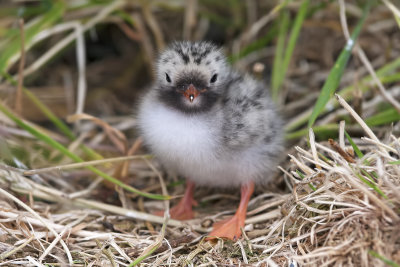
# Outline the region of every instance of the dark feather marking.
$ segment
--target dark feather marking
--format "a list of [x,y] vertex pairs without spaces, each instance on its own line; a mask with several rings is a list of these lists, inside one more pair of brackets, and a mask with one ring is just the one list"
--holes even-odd
[[211,48],[213,47],[208,47],[205,49],[206,50],[202,52],[196,60],[198,61],[198,64],[200,64],[202,59],[203,59],[211,52]]
[[242,112],[246,112],[249,111],[250,107],[250,103],[248,102],[246,102],[242,104],[241,107]]
[[243,81],[243,77],[241,76],[237,76],[232,78],[226,83],[226,86],[227,88],[231,86],[232,85],[236,85]]
[[181,53],[183,54],[181,55],[183,60],[184,60],[184,63],[187,64],[189,63],[189,56],[185,54]]
[[257,92],[256,90],[255,98],[259,98],[263,95],[264,91],[264,88],[258,88]]
[[182,51],[181,47],[175,46],[174,49],[174,51],[178,53],[179,56],[183,59],[184,63],[184,64],[188,64],[189,62],[189,56]]
[[201,64],[201,57],[198,57],[194,59],[194,61],[197,65]]
[[237,125],[236,123],[236,128],[239,129],[240,129],[244,128],[244,124],[242,123],[238,123]]
[[228,97],[226,97],[222,99],[222,102],[224,105],[231,101],[232,100]]
[[265,150],[261,153],[266,156],[267,156],[267,157],[272,159],[277,158],[281,157],[280,156],[278,153],[277,155],[277,151]]
[[265,136],[263,140],[265,143],[271,143],[272,139],[272,136],[269,134]]

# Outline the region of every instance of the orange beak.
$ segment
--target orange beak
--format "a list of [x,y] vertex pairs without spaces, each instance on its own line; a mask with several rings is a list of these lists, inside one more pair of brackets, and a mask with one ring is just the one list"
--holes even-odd
[[189,99],[190,102],[194,102],[192,101],[200,94],[199,90],[197,90],[191,83],[190,85],[184,92],[184,96],[188,99]]
[[191,102],[193,102],[196,97],[200,95],[200,93],[207,91],[207,89],[199,90],[196,89],[193,84],[190,84],[188,88],[183,92],[184,96]]

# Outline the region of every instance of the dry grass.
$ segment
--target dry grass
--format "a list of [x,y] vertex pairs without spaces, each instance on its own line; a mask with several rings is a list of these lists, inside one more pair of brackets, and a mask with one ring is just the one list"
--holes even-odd
[[[400,263],[400,233],[398,229],[400,214],[400,165],[391,163],[399,159],[400,138],[388,134],[385,142],[366,138],[356,141],[365,154],[363,158],[353,158],[354,153],[351,146],[330,145],[326,142],[316,143],[310,131],[310,149],[296,147],[296,155],[291,155],[290,166],[281,169],[285,175],[287,184],[294,189],[289,193],[261,193],[251,201],[243,239],[236,242],[219,240],[215,245],[204,241],[203,236],[209,229],[211,221],[217,220],[233,211],[234,205],[230,204],[226,210],[224,204],[233,202],[231,196],[211,194],[203,190],[197,196],[203,204],[198,210],[201,214],[197,219],[185,222],[168,221],[144,212],[134,212],[141,209],[152,209],[163,202],[149,201],[118,191],[122,207],[89,199],[92,194],[100,194],[97,180],[88,186],[89,190],[83,190],[79,183],[66,183],[65,175],[78,175],[79,171],[68,171],[68,167],[60,167],[58,171],[44,170],[30,178],[23,176],[24,170],[11,168],[4,165],[0,167],[1,194],[0,224],[1,230],[0,256],[3,265],[25,265],[124,266],[155,248],[154,253],[143,260],[142,266],[178,265],[215,266],[246,264],[264,266],[287,265],[289,261],[304,266],[327,265],[384,266],[384,259]],[[159,173],[144,160],[131,157],[133,161],[131,171],[137,174],[136,180],[143,180],[142,188],[155,188]],[[214,210],[210,209],[210,202],[220,198]],[[168,226],[164,234],[160,226],[166,222]],[[181,192],[178,186],[174,193]],[[345,140],[339,140],[340,144],[345,144]],[[361,180],[367,180],[370,186]]]

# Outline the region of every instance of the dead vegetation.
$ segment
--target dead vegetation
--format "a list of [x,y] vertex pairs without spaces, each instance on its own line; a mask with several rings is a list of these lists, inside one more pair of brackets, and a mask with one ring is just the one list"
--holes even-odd
[[[184,222],[170,221],[146,213],[133,211],[152,207],[156,204],[139,197],[120,192],[119,197],[122,207],[117,204],[105,204],[105,189],[96,188],[97,180],[86,187],[71,176],[79,176],[79,170],[64,170],[62,166],[27,178],[20,169],[1,166],[1,251],[3,265],[23,264],[40,265],[40,262],[52,265],[96,266],[123,265],[144,254],[151,248],[156,250],[141,263],[145,266],[176,265],[194,264],[194,266],[250,264],[274,266],[295,262],[301,266],[310,265],[379,266],[400,261],[400,234],[398,230],[400,201],[400,170],[398,162],[399,157],[400,139],[390,134],[385,143],[368,138],[356,141],[364,154],[362,158],[347,159],[326,142],[318,143],[310,139],[310,149],[296,147],[296,154],[291,157],[291,166],[286,170],[282,169],[288,184],[294,189],[291,193],[260,192],[250,203],[244,238],[236,242],[218,241],[217,245],[202,241],[212,222],[235,211],[231,196],[202,192],[198,195],[203,207],[199,208],[200,215],[195,220]],[[160,184],[154,176],[143,160],[135,159],[132,169],[136,172],[136,180],[145,180],[149,187]],[[353,148],[348,145],[340,149],[354,154]],[[210,210],[210,202],[216,201],[215,210]],[[179,187],[169,194],[179,194]],[[160,232],[163,223],[169,226]]]

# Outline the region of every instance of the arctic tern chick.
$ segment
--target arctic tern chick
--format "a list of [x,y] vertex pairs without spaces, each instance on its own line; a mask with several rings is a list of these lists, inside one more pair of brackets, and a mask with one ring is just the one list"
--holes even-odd
[[170,210],[171,218],[184,220],[193,218],[192,206],[196,204],[193,195],[195,185],[214,187],[241,187],[241,201],[236,213],[231,219],[216,223],[209,236],[233,239],[239,238],[245,221],[248,202],[254,190],[254,184],[264,183],[270,179],[276,168],[276,163],[282,152],[282,122],[264,84],[247,75],[239,74],[230,67],[220,49],[209,42],[185,42],[172,43],[159,57],[156,69],[156,81],[141,102],[138,115],[138,124],[145,143],[167,170],[183,176],[187,179],[185,195],[177,205]]

